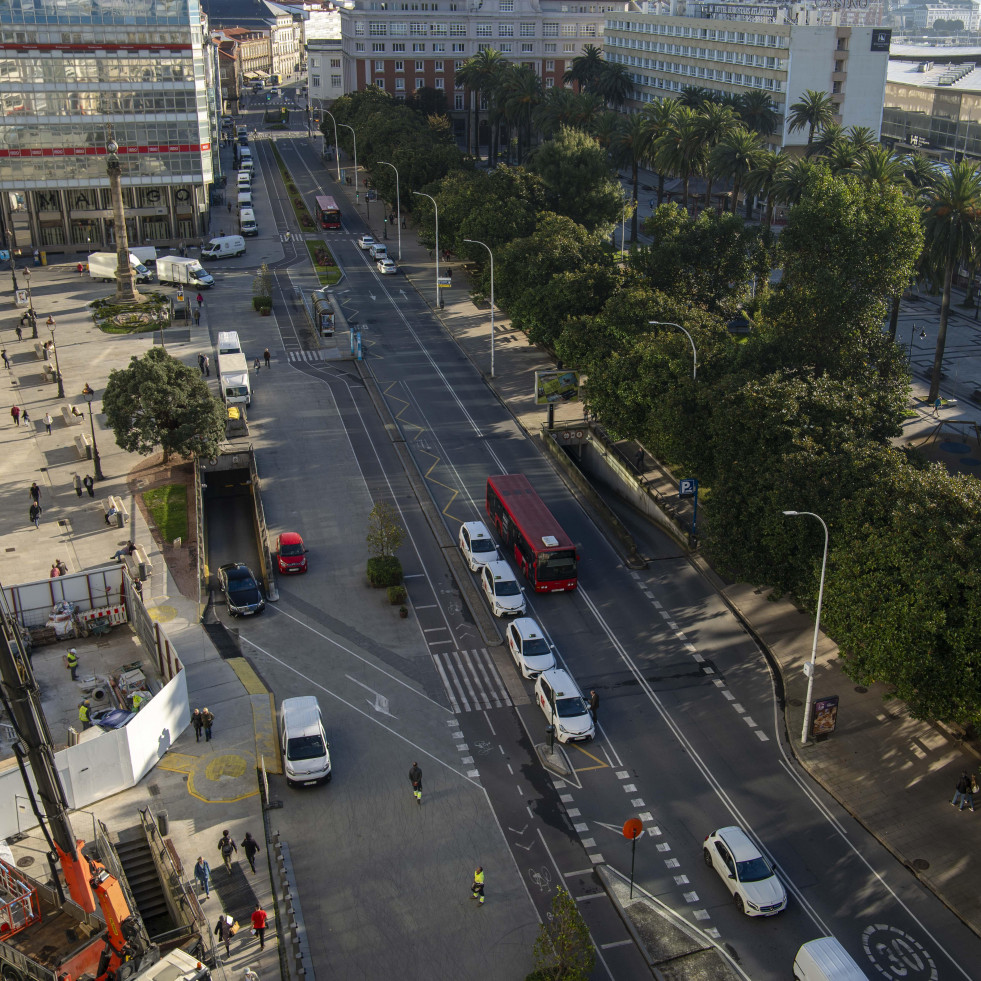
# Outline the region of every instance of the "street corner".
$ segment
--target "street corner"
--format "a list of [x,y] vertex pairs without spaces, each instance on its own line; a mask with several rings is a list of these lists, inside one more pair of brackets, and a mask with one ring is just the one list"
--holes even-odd
[[158,769],[185,775],[188,794],[205,803],[224,804],[237,802],[257,795],[259,790],[255,756],[247,752],[231,752],[214,755],[195,756],[187,753],[168,753],[157,765]]

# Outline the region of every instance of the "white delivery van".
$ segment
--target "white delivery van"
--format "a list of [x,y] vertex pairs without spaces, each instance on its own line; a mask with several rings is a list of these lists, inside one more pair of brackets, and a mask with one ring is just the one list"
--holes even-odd
[[251,183],[252,183],[250,170],[239,170],[237,173],[237,184],[239,188],[251,189]]
[[[92,279],[101,279],[106,282],[115,281],[118,265],[117,253],[101,252],[89,254],[87,262],[89,273]],[[129,256],[135,279],[137,283],[152,282],[153,275],[131,251]]]
[[243,190],[239,189],[237,202],[239,210],[243,208],[243,207],[252,208],[253,204],[251,191],[247,190]]
[[131,255],[136,256],[143,265],[148,267],[155,265],[157,258],[157,251],[155,247],[149,246],[140,247],[131,245],[130,250]]
[[284,699],[281,705],[281,739],[284,767],[287,784],[291,786],[327,782],[332,778],[328,743],[317,698],[312,695]]
[[169,283],[176,285],[186,285],[196,287],[211,287],[214,283],[214,279],[201,265],[197,259],[174,256],[164,256],[158,258],[156,266],[158,279],[162,285]]
[[218,332],[218,339],[217,346],[219,356],[225,354],[243,354],[239,336],[236,331]]
[[244,255],[246,251],[244,239],[241,235],[213,237],[200,253],[201,259],[216,259]]
[[254,210],[250,208],[241,208],[239,215],[240,231],[243,236],[254,236],[258,234],[258,229],[255,217]]
[[797,954],[793,968],[794,981],[868,981],[866,975],[837,940],[831,936],[811,941],[802,945]]
[[240,168],[247,171],[251,173],[254,172],[254,165],[251,156],[243,157],[240,163]]

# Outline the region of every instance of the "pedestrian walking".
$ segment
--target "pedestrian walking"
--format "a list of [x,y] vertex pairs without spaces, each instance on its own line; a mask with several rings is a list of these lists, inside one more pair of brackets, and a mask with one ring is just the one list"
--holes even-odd
[[196,742],[200,741],[203,728],[203,718],[199,709],[194,709],[192,715],[191,721],[195,731]]
[[261,908],[260,904],[256,903],[251,918],[253,933],[258,937],[260,945],[260,950],[264,949],[264,940],[267,922],[267,913]]
[[23,330],[22,326],[18,323],[15,327],[15,334],[18,341],[23,341]]
[[60,559],[56,559],[56,567],[58,568],[60,576],[66,576],[68,573],[68,568],[66,564]]
[[1,356],[5,366],[9,371],[11,363],[5,348],[0,351],[0,358]]
[[194,869],[194,875],[201,888],[205,893],[205,898],[210,898],[210,886],[211,874],[210,865],[204,860],[202,856],[198,856]]
[[204,355],[199,352],[198,359],[199,370],[202,376],[203,376],[205,372],[204,359]]
[[77,271],[80,278],[84,272],[84,264],[81,262],[77,262]]
[[82,480],[77,473],[73,473],[72,484],[78,498],[81,498],[82,494]]
[[255,859],[260,850],[258,844],[248,831],[243,840],[242,849],[245,854],[253,873],[256,874]]
[[15,405],[11,407],[10,413],[12,418],[15,426],[19,426],[20,420],[20,410],[18,406]]
[[203,306],[204,300],[203,295],[199,292],[196,297],[197,304],[199,309]]
[[65,655],[65,662],[70,672],[71,680],[77,682],[78,657],[76,648],[70,648]]
[[94,498],[94,480],[92,476],[87,474],[83,479],[82,482],[90,498]]
[[933,409],[933,413],[935,417],[939,417],[939,412],[942,407],[943,403],[942,398],[938,397],[934,400]]
[[29,413],[26,407],[22,411],[22,420],[25,426],[29,425],[30,421]]
[[61,576],[61,572],[58,566],[57,560],[53,563],[49,573],[49,578],[55,578]]
[[215,719],[215,717],[206,706],[202,711],[201,715],[206,737],[206,741],[211,741],[212,735],[212,729]]
[[961,775],[957,783],[954,796],[951,802],[952,806],[957,806],[959,810],[963,811],[965,802],[969,803],[972,812],[974,808],[972,786],[973,786],[972,779],[966,771],[962,771]]
[[30,495],[32,499],[35,503],[40,503],[40,489],[38,485],[35,480],[32,484],[30,488]]
[[205,354],[204,361],[205,375],[210,378],[210,358]]
[[644,448],[639,448],[635,458],[635,468],[639,473],[644,471],[645,453]]
[[418,765],[418,762],[414,762],[408,773],[409,778],[417,804],[421,805],[422,791],[422,772]]
[[53,420],[49,412],[46,412],[43,420],[47,435],[51,435],[52,431],[52,426]]
[[200,308],[194,310],[193,314],[194,320],[195,325],[199,325],[201,317]]
[[473,883],[471,888],[472,898],[477,899],[480,906],[484,905],[485,899],[484,889],[485,879],[485,875],[482,866],[478,866],[474,872]]
[[232,856],[238,850],[236,844],[230,835],[228,829],[224,829],[222,837],[218,844],[218,848],[228,875],[232,876]]
[[270,352],[267,347],[264,351],[263,356],[266,368],[270,368],[270,364],[271,356]]
[[224,944],[226,952],[226,957],[230,956],[230,940],[233,935],[233,929],[234,920],[229,914],[222,914],[219,918],[214,931],[220,942]]
[[591,690],[590,693],[589,706],[594,725],[597,723],[597,718],[599,702],[599,698],[598,694],[595,690]]
[[42,510],[39,504],[35,502],[33,502],[30,507],[29,512],[29,518],[36,528],[39,528],[39,526]]
[[260,370],[261,366],[259,357],[255,357],[253,367],[256,372]]
[[84,699],[79,705],[78,718],[82,725],[83,731],[92,727],[91,714],[91,704],[88,699]]

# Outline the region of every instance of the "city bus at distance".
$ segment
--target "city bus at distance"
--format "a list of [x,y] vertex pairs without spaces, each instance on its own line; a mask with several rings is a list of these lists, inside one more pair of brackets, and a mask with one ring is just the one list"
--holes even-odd
[[337,228],[341,228],[341,217],[340,210],[332,196],[317,196],[315,200],[317,220],[321,227],[325,229]]
[[506,558],[513,558],[536,592],[567,591],[577,588],[577,552],[572,541],[522,474],[488,476],[486,487],[486,512],[504,545],[502,552]]

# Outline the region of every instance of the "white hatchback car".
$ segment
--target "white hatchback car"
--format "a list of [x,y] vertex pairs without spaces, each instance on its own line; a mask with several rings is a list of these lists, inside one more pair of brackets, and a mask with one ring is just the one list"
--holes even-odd
[[533,618],[521,617],[509,624],[506,630],[507,643],[513,658],[523,677],[532,680],[536,679],[542,672],[555,667],[555,659],[551,645],[545,637],[541,628]]
[[360,236],[357,241],[359,248],[364,251],[369,250],[375,243],[373,236],[365,234]]
[[565,670],[558,668],[542,671],[535,685],[535,699],[549,723],[555,727],[555,737],[562,743],[591,740],[595,734],[595,726],[588,706],[574,680]]
[[508,564],[503,561],[490,561],[482,566],[480,574],[481,585],[490,604],[493,614],[498,617],[522,615],[526,612],[526,604],[523,592]]
[[482,566],[491,561],[499,561],[501,557],[496,545],[485,524],[481,520],[462,523],[458,535],[458,544],[471,571],[478,572]]
[[787,907],[787,894],[785,888],[757,847],[739,826],[728,826],[711,833],[704,839],[703,856],[706,865],[715,869],[734,897],[737,908],[749,916],[769,916],[780,912]]
[[384,275],[395,274],[398,272],[398,266],[393,260],[387,257],[384,257],[376,261],[376,267],[379,273]]

